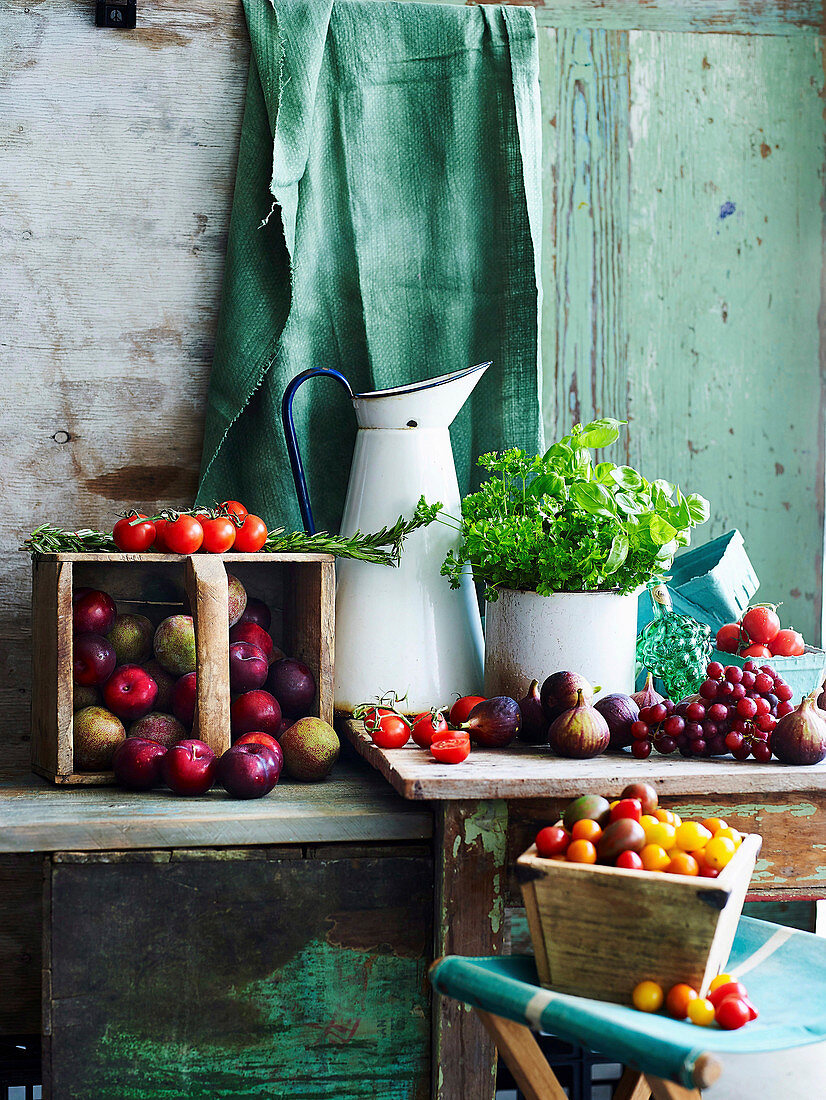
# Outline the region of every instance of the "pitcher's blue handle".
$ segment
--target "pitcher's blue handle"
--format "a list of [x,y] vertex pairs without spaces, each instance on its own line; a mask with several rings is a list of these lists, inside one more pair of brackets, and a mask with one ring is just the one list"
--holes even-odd
[[282,421],[286,439],[286,443],[301,514],[305,530],[309,534],[314,534],[316,530],[309,499],[305,474],[298,446],[292,411],[293,399],[299,387],[310,378],[316,376],[325,376],[333,378],[345,388],[350,398],[354,397],[352,388],[345,376],[336,370],[328,368],[312,368],[301,373],[291,380],[286,389],[282,399]]

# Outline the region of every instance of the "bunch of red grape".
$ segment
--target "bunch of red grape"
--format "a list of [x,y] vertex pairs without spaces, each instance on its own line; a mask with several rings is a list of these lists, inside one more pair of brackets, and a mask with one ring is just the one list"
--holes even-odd
[[666,699],[640,709],[639,719],[632,726],[632,755],[641,759],[648,757],[654,747],[662,755],[679,751],[684,757],[706,757],[723,755],[730,752],[735,759],[744,760],[751,756],[763,764],[771,759],[771,735],[778,720],[793,710],[792,689],[769,665],[759,666],[749,659],[742,668],[732,665],[724,668],[720,662],[713,661],[707,666],[706,679],[700,686],[699,693],[676,704]]

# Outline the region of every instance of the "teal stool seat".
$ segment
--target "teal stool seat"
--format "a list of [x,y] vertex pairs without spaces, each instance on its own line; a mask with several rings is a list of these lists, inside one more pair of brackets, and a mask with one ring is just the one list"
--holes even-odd
[[[680,1085],[678,1090],[653,1091],[655,1095],[672,1096],[697,1095],[690,1090],[708,1086],[721,1072],[715,1054],[749,1054],[799,1046],[826,1039],[826,940],[813,934],[741,916],[726,972],[744,982],[760,1016],[738,1031],[701,1027],[662,1015],[642,1013],[630,1007],[552,992],[539,986],[532,956],[466,958],[452,955],[436,961],[429,972],[433,987],[440,993],[475,1007],[488,1026],[487,1015],[549,1033],[614,1059],[640,1074]],[[641,1097],[650,1093],[641,1087],[626,1094]],[[620,950],[622,945],[606,942],[605,951]]]

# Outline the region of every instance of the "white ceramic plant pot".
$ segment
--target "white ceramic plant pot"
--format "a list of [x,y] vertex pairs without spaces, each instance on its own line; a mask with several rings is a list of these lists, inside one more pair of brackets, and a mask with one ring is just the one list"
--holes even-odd
[[621,595],[613,592],[558,593],[547,597],[528,591],[502,590],[496,602],[487,604],[485,634],[485,693],[487,697],[506,695],[517,700],[523,698],[532,679],[541,682],[549,675],[560,670],[582,674],[592,685],[602,687],[597,696],[618,692],[634,692],[638,594]]

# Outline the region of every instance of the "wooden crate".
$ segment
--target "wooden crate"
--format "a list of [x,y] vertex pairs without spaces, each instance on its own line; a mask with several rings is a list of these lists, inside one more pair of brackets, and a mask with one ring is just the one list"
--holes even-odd
[[541,985],[560,992],[630,1005],[634,985],[649,978],[667,989],[679,982],[686,982],[702,993],[726,964],[762,839],[757,833],[746,836],[728,866],[715,879],[570,863],[539,858],[534,844],[517,860],[517,872],[530,928]]
[[178,556],[173,554],[45,554],[33,560],[32,595],[33,653],[32,770],[58,784],[107,784],[115,781],[112,772],[79,772],[73,767],[72,589],[84,586],[103,589],[113,596],[120,610],[146,614],[155,622],[183,610],[187,597],[195,622],[198,693],[192,736],[205,741],[219,754],[230,745],[230,698],[228,672],[227,570],[237,576],[250,595],[262,599],[273,609],[272,631],[279,646],[311,667],[318,685],[314,714],[332,723],[334,624],[334,558],[326,554],[246,555],[242,554]]

